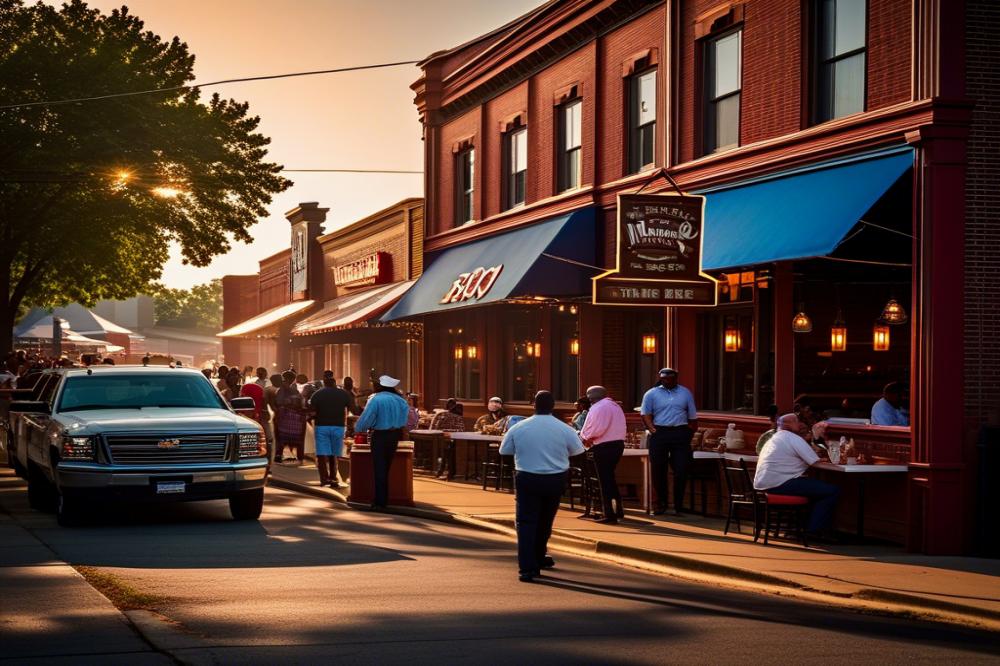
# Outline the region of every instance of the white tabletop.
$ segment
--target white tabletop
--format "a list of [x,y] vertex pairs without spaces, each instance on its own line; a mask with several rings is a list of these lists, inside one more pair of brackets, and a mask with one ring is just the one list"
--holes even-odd
[[418,429],[407,431],[411,434],[422,436],[433,436],[440,435],[445,432],[441,430]]
[[908,466],[900,464],[885,464],[845,465],[847,464],[836,465],[830,462],[824,461],[813,465],[814,468],[830,471],[849,473],[903,473],[908,472]]
[[502,441],[502,436],[498,435],[492,435],[475,432],[448,432],[448,436],[453,439],[472,441],[498,442]]

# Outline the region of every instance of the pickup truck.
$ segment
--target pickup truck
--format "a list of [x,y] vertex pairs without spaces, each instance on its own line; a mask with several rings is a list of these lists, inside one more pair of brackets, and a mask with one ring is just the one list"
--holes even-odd
[[186,368],[131,366],[97,366],[64,370],[46,400],[11,402],[10,409],[19,422],[18,449],[25,447],[29,502],[34,509],[55,511],[60,525],[72,525],[96,513],[95,504],[106,501],[150,502],[227,499],[234,520],[256,520],[262,511],[268,464],[265,434],[258,423],[236,412],[254,408],[251,398],[235,398],[230,406],[200,371]]

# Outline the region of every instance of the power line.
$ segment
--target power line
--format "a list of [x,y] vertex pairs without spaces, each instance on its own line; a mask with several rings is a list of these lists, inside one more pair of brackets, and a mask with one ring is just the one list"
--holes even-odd
[[192,84],[170,87],[118,93],[87,97],[22,103],[5,105],[0,105],[0,111],[27,107],[63,105],[167,92],[183,91],[233,83],[257,81],[346,72],[418,64],[420,60],[411,60],[331,69],[237,78],[208,82],[201,84]]

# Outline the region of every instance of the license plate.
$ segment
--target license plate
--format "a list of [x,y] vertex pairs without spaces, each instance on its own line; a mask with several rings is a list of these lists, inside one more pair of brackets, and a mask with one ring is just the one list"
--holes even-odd
[[186,484],[182,481],[172,481],[170,482],[158,482],[156,485],[156,490],[157,494],[173,494],[184,493]]

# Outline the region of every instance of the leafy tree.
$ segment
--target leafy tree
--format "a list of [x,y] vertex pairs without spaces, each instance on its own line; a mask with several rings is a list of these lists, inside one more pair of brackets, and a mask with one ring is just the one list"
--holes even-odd
[[197,285],[188,290],[165,287],[161,286],[152,293],[155,298],[155,315],[157,325],[200,330],[206,332],[216,332],[222,329],[222,287],[221,280],[217,279],[207,284]]
[[10,349],[15,312],[24,304],[52,306],[75,300],[87,305],[97,300],[126,298],[143,290],[160,276],[171,240],[180,244],[185,262],[201,266],[230,248],[231,240],[250,241],[249,227],[265,214],[272,195],[290,186],[278,165],[265,161],[269,139],[257,132],[259,118],[248,115],[248,104],[213,96],[204,102],[196,88],[76,103],[23,106],[27,102],[49,101],[182,86],[193,80],[194,57],[177,37],[167,41],[144,29],[143,22],[123,7],[106,15],[76,0],[55,8],[39,3],[27,7],[22,0],[0,0],[0,106],[20,104],[0,111],[0,306],[0,350]]

